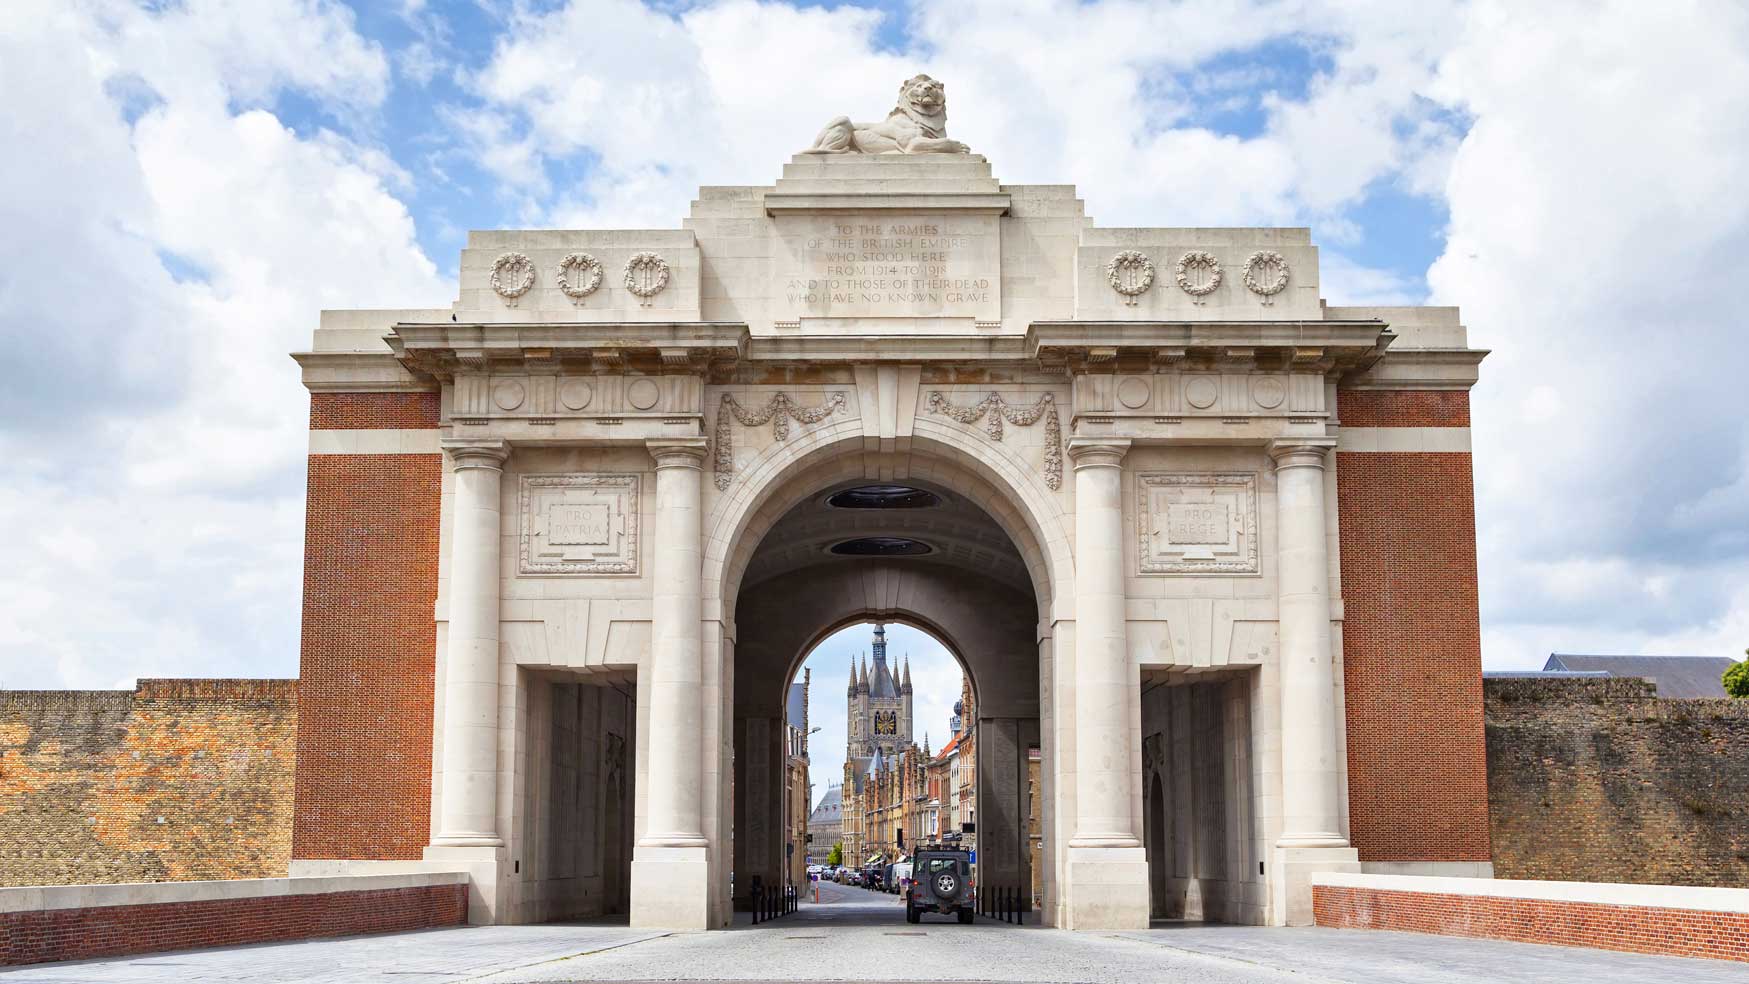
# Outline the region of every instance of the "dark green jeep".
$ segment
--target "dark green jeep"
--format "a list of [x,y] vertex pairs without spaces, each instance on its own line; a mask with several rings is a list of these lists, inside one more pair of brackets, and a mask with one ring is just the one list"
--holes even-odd
[[968,851],[938,847],[921,847],[914,853],[910,886],[906,893],[906,918],[909,923],[919,923],[922,912],[956,914],[960,923],[967,924],[973,922],[974,908],[971,880],[970,855]]

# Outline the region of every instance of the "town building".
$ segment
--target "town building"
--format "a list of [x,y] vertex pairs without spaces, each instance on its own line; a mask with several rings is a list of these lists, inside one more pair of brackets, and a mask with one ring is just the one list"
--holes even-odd
[[810,835],[808,857],[809,864],[819,864],[828,862],[833,847],[843,843],[843,785],[834,783],[830,785],[810,815],[808,826]]
[[809,773],[808,745],[810,734],[808,707],[812,671],[804,667],[801,679],[791,683],[785,709],[786,773],[786,807],[784,811],[786,866],[786,885],[805,885],[811,837],[810,822],[811,787]]

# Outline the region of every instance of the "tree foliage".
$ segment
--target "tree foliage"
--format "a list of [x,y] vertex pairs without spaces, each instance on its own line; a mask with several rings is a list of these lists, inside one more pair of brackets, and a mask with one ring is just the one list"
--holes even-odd
[[[1749,659],[1735,663],[1722,674],[1722,681],[1726,691],[1733,698],[1749,698]],[[1749,655],[1749,650],[1745,650],[1746,655]]]
[[842,842],[836,842],[829,853],[827,863],[834,866],[840,866],[843,862],[843,846]]

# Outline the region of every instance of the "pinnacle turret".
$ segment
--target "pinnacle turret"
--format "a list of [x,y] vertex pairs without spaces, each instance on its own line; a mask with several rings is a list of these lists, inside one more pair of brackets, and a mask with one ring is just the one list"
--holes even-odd
[[860,674],[857,685],[857,692],[860,694],[865,694],[869,692],[869,673],[866,656],[862,663]]
[[847,696],[853,697],[857,692],[857,670],[855,658],[852,657],[848,684],[847,685]]
[[909,668],[908,653],[905,658],[901,688],[901,692],[905,694],[909,694],[913,692],[912,680]]

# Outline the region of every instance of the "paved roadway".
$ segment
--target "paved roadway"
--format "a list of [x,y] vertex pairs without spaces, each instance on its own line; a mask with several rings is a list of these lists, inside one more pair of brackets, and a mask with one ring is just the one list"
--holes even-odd
[[728,932],[662,934],[597,924],[465,928],[186,952],[21,968],[0,974],[0,984],[213,984],[235,982],[301,984],[522,984],[577,981],[1008,982],[1115,984],[1541,984],[1552,982],[1667,984],[1745,984],[1749,966],[1724,962],[1635,956],[1588,950],[1396,933],[1183,925],[1130,933],[1072,933],[980,920],[968,927],[940,915],[909,926],[895,896],[827,884],[820,903],[804,902],[801,912],[753,927],[744,913]]

